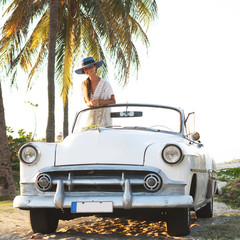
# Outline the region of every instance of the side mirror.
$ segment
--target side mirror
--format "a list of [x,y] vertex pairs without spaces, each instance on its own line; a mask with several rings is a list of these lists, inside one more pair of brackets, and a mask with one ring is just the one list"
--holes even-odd
[[191,137],[193,141],[199,141],[200,137],[200,134],[197,132],[195,132],[191,134]]
[[57,139],[59,142],[63,140],[63,135],[61,131],[57,136]]

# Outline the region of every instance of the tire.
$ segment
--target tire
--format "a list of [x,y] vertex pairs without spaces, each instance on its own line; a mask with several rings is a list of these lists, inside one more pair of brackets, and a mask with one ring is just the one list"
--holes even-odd
[[168,213],[167,222],[167,230],[169,235],[174,236],[185,236],[190,234],[190,212],[188,208],[179,208],[177,209],[169,209]]
[[55,209],[48,209],[44,208],[46,209],[30,209],[30,221],[32,229],[34,233],[39,233],[46,234],[55,232],[57,228],[59,220],[57,213]]
[[196,214],[197,218],[211,218],[213,215],[213,199],[211,199],[211,201],[206,205],[200,209],[196,211]]

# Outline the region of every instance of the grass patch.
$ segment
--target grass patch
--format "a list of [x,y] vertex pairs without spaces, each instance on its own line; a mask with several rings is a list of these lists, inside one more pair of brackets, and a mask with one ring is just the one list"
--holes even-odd
[[236,168],[230,168],[222,169],[218,171],[218,180],[222,181],[229,182],[233,181],[239,178],[240,178],[240,167]]
[[220,201],[221,201],[233,208],[238,209],[240,209],[240,179],[237,179],[236,181],[230,182],[224,187],[222,189],[223,194],[220,196],[219,197]]
[[227,185],[221,189],[223,194],[217,197],[218,200],[225,203],[226,204],[233,208],[238,209],[240,208],[240,167],[236,168],[232,168],[222,169],[218,171],[218,180],[227,182]]
[[240,216],[238,215],[234,216],[228,216],[230,217],[223,216],[222,219],[221,223],[215,224],[213,224],[209,226],[207,226],[206,230],[200,232],[201,237],[204,237],[204,239],[212,240],[219,239],[224,240],[235,239],[240,236],[240,226],[239,228]]
[[10,200],[10,199],[4,196],[0,196],[0,202],[3,201]]
[[13,201],[8,199],[4,197],[0,197],[0,212],[10,212],[10,213],[14,211],[13,206]]

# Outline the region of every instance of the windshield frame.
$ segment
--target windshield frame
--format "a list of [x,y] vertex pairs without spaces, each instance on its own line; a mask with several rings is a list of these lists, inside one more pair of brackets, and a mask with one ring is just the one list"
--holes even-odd
[[182,109],[174,107],[163,105],[149,104],[145,104],[127,103],[121,103],[119,104],[111,104],[103,106],[92,107],[90,108],[86,108],[78,112],[75,117],[73,124],[71,133],[73,133],[78,118],[80,114],[86,111],[103,108],[116,107],[148,107],[159,108],[168,109],[176,111],[180,114],[180,132],[170,132],[170,133],[178,135],[184,136],[184,127],[185,121],[184,112]]

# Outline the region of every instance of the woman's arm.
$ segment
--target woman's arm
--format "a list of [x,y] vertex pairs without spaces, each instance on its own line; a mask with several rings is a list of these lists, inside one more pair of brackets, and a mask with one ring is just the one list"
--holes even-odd
[[112,97],[111,98],[107,100],[101,99],[94,99],[90,101],[89,105],[90,107],[93,106],[100,106],[112,104],[115,104],[116,102],[114,94],[110,96]]
[[84,96],[84,101],[88,107],[92,107],[93,106],[90,100],[89,103]]
[[114,94],[110,96],[112,97],[108,100],[106,100],[100,99],[99,102],[99,106],[113,104],[117,103],[116,102]]

